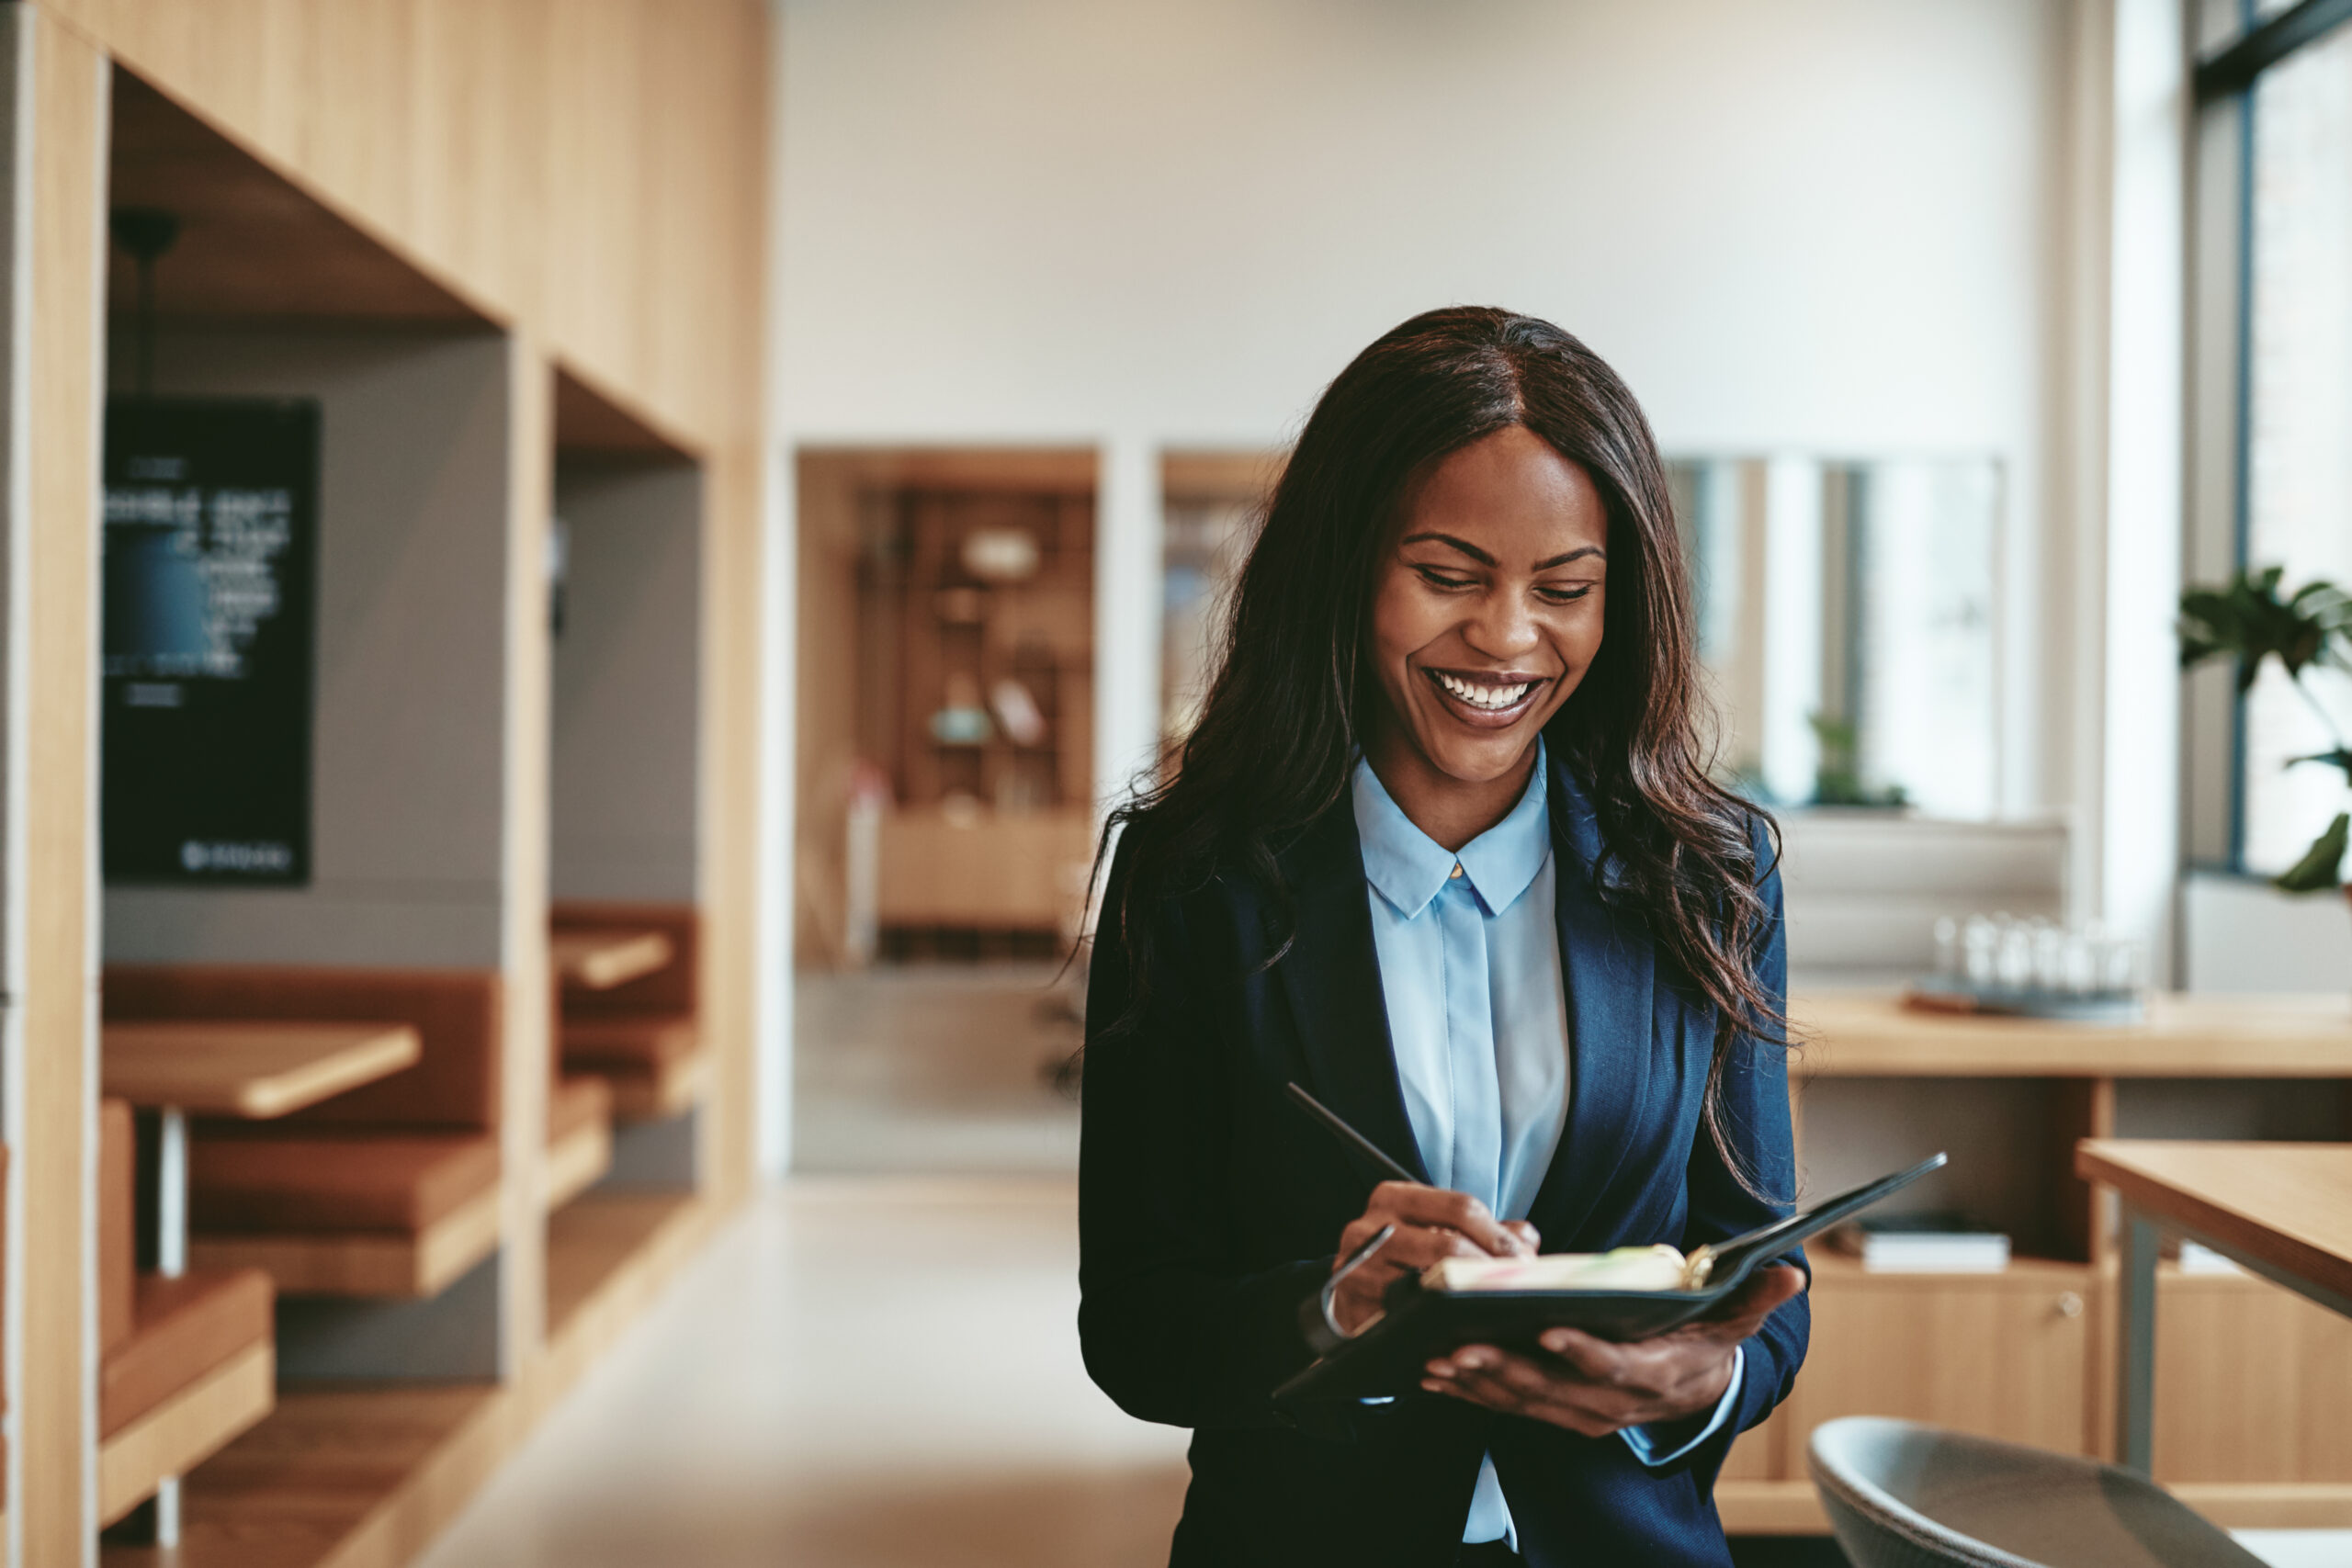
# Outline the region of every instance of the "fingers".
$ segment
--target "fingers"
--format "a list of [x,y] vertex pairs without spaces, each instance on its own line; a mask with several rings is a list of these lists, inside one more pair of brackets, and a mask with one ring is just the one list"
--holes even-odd
[[1702,1326],[1715,1330],[1715,1337],[1724,1342],[1735,1342],[1750,1337],[1774,1311],[1804,1291],[1806,1280],[1803,1271],[1790,1265],[1776,1264],[1760,1270],[1747,1280],[1725,1303],[1702,1321]]
[[1626,1391],[1598,1388],[1562,1379],[1528,1359],[1483,1346],[1470,1346],[1430,1364],[1422,1388],[1503,1413],[1527,1416],[1596,1438],[1645,1419],[1645,1402]]
[[1532,1250],[1532,1246],[1513,1229],[1498,1222],[1481,1201],[1466,1193],[1414,1183],[1388,1181],[1374,1190],[1364,1218],[1381,1217],[1426,1227],[1450,1229],[1470,1239],[1483,1253],[1498,1256],[1518,1256]]
[[1391,1271],[1406,1269],[1417,1270],[1448,1257],[1482,1257],[1487,1254],[1458,1232],[1390,1221],[1375,1222],[1372,1215],[1352,1223],[1343,1230],[1334,1267],[1376,1234],[1382,1224],[1395,1224],[1397,1229],[1364,1266],[1368,1269],[1385,1268]]
[[1538,1339],[1544,1348],[1561,1359],[1577,1376],[1592,1382],[1609,1385],[1623,1383],[1629,1371],[1628,1358],[1623,1347],[1572,1328],[1556,1328],[1545,1331]]

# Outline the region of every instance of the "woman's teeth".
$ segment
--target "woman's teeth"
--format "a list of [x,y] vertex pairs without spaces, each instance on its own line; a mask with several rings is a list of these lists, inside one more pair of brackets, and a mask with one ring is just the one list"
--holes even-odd
[[1469,705],[1489,711],[1499,711],[1516,705],[1532,690],[1535,682],[1526,682],[1507,685],[1494,685],[1473,682],[1443,672],[1432,671],[1435,679],[1447,693]]

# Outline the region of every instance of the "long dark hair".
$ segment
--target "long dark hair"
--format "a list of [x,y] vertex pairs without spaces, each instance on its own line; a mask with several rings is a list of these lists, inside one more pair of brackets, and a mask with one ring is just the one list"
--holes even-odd
[[1757,973],[1769,921],[1754,829],[1761,814],[1709,778],[1711,717],[1700,691],[1686,569],[1662,463],[1645,417],[1620,377],[1576,338],[1546,321],[1497,309],[1459,307],[1420,314],[1374,341],[1330,385],[1316,407],[1273,492],[1233,597],[1216,675],[1201,716],[1163,778],[1113,812],[1102,843],[1123,832],[1125,873],[1107,892],[1102,920],[1121,937],[1130,962],[1130,1019],[1148,1005],[1152,966],[1146,908],[1221,874],[1248,875],[1272,893],[1282,922],[1291,915],[1277,858],[1289,841],[1345,797],[1357,745],[1384,694],[1362,658],[1375,561],[1412,480],[1445,457],[1506,426],[1524,426],[1589,474],[1607,506],[1610,563],[1602,645],[1582,681],[1544,730],[1547,745],[1589,795],[1604,847],[1595,876],[1607,899],[1635,915],[1717,1019],[1703,1116],[1705,1130],[1739,1180],[1750,1179],[1721,1125],[1722,1077],[1732,1044],[1742,1034],[1780,1043],[1785,1024]]

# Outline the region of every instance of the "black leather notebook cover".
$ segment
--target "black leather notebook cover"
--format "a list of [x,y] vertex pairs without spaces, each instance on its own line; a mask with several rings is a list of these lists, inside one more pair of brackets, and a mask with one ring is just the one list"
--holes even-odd
[[1273,1393],[1278,1407],[1316,1401],[1379,1398],[1418,1389],[1425,1362],[1464,1344],[1478,1343],[1522,1352],[1537,1351],[1540,1334],[1555,1326],[1572,1326],[1613,1341],[1641,1340],[1702,1316],[1733,1295],[1755,1269],[1947,1163],[1940,1152],[1913,1168],[1882,1178],[1791,1216],[1719,1245],[1706,1287],[1697,1291],[1638,1292],[1550,1290],[1456,1292],[1427,1289],[1412,1275],[1391,1286],[1383,1318],[1285,1382]]

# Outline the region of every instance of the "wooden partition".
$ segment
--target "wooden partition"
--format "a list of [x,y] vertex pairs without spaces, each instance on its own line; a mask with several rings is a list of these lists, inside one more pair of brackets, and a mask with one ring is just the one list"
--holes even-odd
[[[474,976],[491,998],[501,1237],[493,1382],[379,1395],[287,1388],[263,1426],[190,1475],[183,1563],[396,1562],[412,1554],[750,1182],[759,696],[766,17],[757,0],[618,0],[587,8],[495,0],[186,8],[171,0],[65,0],[0,9],[10,208],[0,341],[14,366],[6,442],[5,792],[0,797],[0,1135],[7,1159],[5,1386],[18,1432],[6,1455],[5,1544],[18,1563],[97,1561],[88,1168],[94,1149],[100,960],[162,972],[361,969]],[[289,890],[116,889],[96,908],[99,411],[109,363],[124,373],[134,273],[105,243],[109,207],[171,208],[182,234],[155,273],[158,389],[301,393],[322,399],[326,421],[314,782],[316,874]],[[695,680],[681,700],[690,818],[661,846],[697,912],[696,977],[712,1065],[703,1191],[690,1202],[616,1216],[585,1243],[595,1268],[548,1267],[542,1197],[550,1071],[549,842],[567,818],[548,753],[555,686],[545,573],[560,436],[661,468],[693,547],[666,562]],[[551,1297],[575,1329],[550,1344]],[[108,1562],[152,1555],[109,1544]]]

